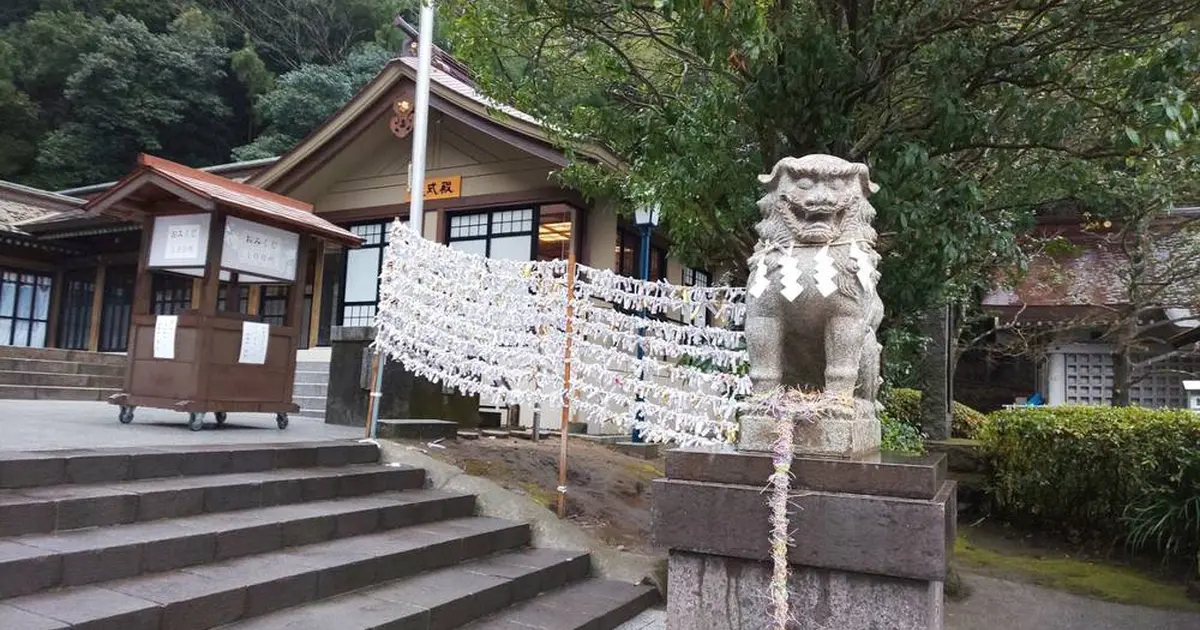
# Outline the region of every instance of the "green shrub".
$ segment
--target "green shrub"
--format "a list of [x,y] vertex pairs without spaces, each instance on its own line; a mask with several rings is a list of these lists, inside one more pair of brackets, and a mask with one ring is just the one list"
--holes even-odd
[[881,430],[881,450],[886,451],[905,454],[923,454],[925,450],[923,436],[918,428],[893,418],[887,411],[880,414]]
[[[914,427],[920,432],[922,426],[920,406],[922,394],[919,390],[903,388],[896,388],[888,391],[883,398],[885,409],[889,415]],[[985,421],[986,416],[977,410],[955,401],[952,405],[952,414],[951,429],[952,437],[967,438],[974,438],[979,425]]]
[[1184,410],[1069,406],[1061,407],[1021,407],[993,413],[978,431],[993,467],[991,488],[995,505],[1009,519],[1089,536],[1122,539],[1135,549],[1154,548],[1169,557],[1188,557],[1200,550],[1200,432],[1200,415]]

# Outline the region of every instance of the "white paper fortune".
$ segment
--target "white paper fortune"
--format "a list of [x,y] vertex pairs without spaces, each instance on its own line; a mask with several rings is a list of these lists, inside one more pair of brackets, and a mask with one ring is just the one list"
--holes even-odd
[[169,227],[167,231],[167,239],[163,256],[164,260],[191,260],[199,256],[201,240],[201,226],[197,224],[182,224]]
[[261,365],[265,363],[269,333],[269,323],[243,322],[242,337],[239,358],[239,363]]
[[178,318],[176,315],[157,315],[155,323],[153,353],[153,357],[157,359],[175,359],[176,334]]

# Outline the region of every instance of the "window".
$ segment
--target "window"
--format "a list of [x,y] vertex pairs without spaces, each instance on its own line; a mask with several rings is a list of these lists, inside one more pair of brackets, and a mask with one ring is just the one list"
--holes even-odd
[[529,208],[454,215],[449,218],[448,245],[452,248],[492,258],[525,261],[532,260],[534,253],[535,209]]
[[340,320],[342,326],[372,326],[374,319],[378,297],[379,279],[383,257],[383,251],[388,241],[389,222],[351,226],[350,231],[364,239],[362,247],[346,251],[341,315]]
[[[640,265],[641,235],[634,229],[621,229],[618,233],[616,253],[617,253],[617,273],[634,278],[640,278]],[[667,253],[665,249],[652,244],[650,250],[650,263],[648,279],[654,281],[665,279],[667,267]]]
[[285,324],[285,317],[289,295],[289,285],[267,285],[261,287],[259,317],[260,321],[273,325],[281,326]]
[[65,273],[62,302],[63,305],[60,310],[59,327],[57,342],[58,347],[66,349],[86,350],[88,346],[95,287],[95,271],[90,269]]
[[176,275],[163,273],[154,273],[151,282],[152,289],[151,306],[151,312],[157,315],[172,315],[180,313],[191,308],[193,279]]
[[52,278],[44,275],[12,271],[0,271],[0,345],[10,345],[41,348],[45,346],[49,314]]
[[226,297],[229,284],[225,282],[220,282],[218,291],[217,308],[218,313],[225,311],[235,312],[245,314],[249,314],[249,285],[239,285],[238,302],[238,307],[236,310],[227,308],[227,301]]

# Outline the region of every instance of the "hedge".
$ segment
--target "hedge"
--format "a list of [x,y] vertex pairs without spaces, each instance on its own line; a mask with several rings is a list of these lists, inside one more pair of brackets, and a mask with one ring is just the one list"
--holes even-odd
[[1193,558],[1200,549],[1200,415],[1184,410],[1065,406],[1061,407],[1021,407],[992,413],[977,431],[993,467],[991,486],[995,507],[1010,520],[1108,540],[1123,540],[1135,549],[1155,549],[1168,557]]
[[923,437],[919,429],[905,422],[896,419],[885,411],[879,415],[881,426],[881,450],[896,453],[915,455],[923,454],[925,450]]
[[[922,392],[914,389],[896,388],[888,391],[883,397],[883,401],[886,413],[892,418],[906,423],[916,428],[920,432],[922,425],[920,407]],[[956,401],[952,405],[952,423],[951,427],[952,437],[973,438],[977,427],[985,421],[986,416],[980,412]]]

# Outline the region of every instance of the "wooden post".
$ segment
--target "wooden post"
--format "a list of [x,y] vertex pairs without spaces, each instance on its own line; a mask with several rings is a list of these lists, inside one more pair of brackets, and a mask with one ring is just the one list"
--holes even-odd
[[567,269],[567,291],[565,329],[566,337],[564,353],[564,368],[561,425],[560,430],[559,486],[557,511],[559,518],[566,518],[566,500],[568,437],[571,403],[571,373],[572,339],[574,308],[574,296],[576,265],[574,247],[570,247]]
[[313,287],[313,293],[309,320],[310,322],[308,334],[308,347],[313,348],[318,347],[324,277],[325,247],[324,241],[320,241],[315,252]]
[[190,308],[194,310],[199,308],[203,284],[201,278],[197,278],[192,281],[191,298]]
[[102,261],[97,267],[92,298],[91,319],[89,325],[89,335],[87,345],[87,349],[92,352],[98,352],[100,332],[102,317],[103,300],[106,268]]
[[[374,417],[374,407],[378,402],[381,396],[376,390],[376,385],[380,368],[380,352],[372,352],[372,358],[369,376],[368,401],[366,410],[365,431],[365,438],[369,439],[373,438],[372,418]],[[364,349],[364,352],[371,352],[369,346]]]
[[247,315],[254,316],[259,315],[261,295],[261,285],[257,284],[249,285],[248,294],[248,298]]
[[62,308],[63,292],[63,286],[65,275],[63,271],[60,269],[55,272],[52,282],[51,296],[49,306],[46,336],[44,343],[45,347],[50,348],[58,347],[58,331],[60,319],[59,313]]

